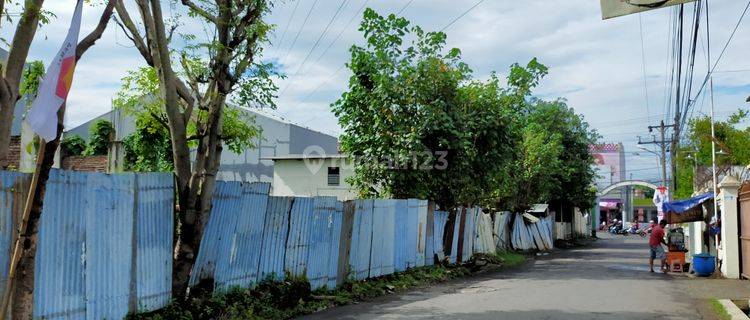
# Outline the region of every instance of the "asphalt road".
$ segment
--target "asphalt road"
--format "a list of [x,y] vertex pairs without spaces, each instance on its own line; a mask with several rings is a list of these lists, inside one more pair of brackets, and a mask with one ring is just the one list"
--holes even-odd
[[484,274],[402,294],[386,296],[369,302],[335,308],[306,317],[310,319],[394,319],[411,318],[450,319],[709,319],[715,318],[706,302],[708,298],[750,298],[750,286],[740,281],[708,279],[690,279],[684,276],[674,276],[648,273],[647,258],[648,251],[646,241],[638,237],[619,237],[601,239],[588,247],[571,250],[561,250],[545,256],[540,256],[521,267]]

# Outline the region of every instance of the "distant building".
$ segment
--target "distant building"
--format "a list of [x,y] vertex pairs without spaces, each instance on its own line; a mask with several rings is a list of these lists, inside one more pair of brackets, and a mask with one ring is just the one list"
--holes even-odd
[[[274,182],[274,161],[270,159],[273,157],[304,153],[308,147],[316,146],[316,149],[327,154],[337,154],[338,138],[318,131],[296,125],[255,110],[246,110],[255,118],[255,122],[262,130],[262,137],[258,137],[256,142],[257,148],[245,150],[240,154],[236,154],[225,147],[221,156],[221,164],[216,179],[227,181],[263,182]],[[135,119],[119,110],[112,110],[65,132],[66,136],[77,135],[87,140],[90,134],[89,129],[94,123],[102,119],[112,122],[115,127],[115,142],[119,142],[135,131]]]
[[[596,176],[595,185],[598,190],[603,190],[609,186],[616,183],[627,180],[626,175],[626,161],[624,147],[622,143],[603,143],[589,146],[589,152],[594,157]],[[629,186],[624,188],[616,189],[600,197],[600,219],[599,223],[616,219],[621,220],[632,220],[632,210],[631,193],[632,189]]]
[[341,200],[350,200],[356,198],[356,193],[346,180],[354,174],[353,163],[345,155],[337,154],[315,155],[304,155],[298,154],[268,158],[274,161],[273,195],[278,196],[334,196]]

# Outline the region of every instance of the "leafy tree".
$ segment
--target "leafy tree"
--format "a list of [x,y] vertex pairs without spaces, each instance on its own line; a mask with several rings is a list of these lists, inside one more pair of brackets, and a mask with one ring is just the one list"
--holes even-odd
[[[174,167],[172,155],[168,121],[165,111],[163,101],[159,96],[159,80],[156,70],[151,67],[142,67],[127,74],[122,80],[121,88],[116,95],[114,102],[115,107],[136,118],[136,131],[124,139],[125,148],[126,170],[143,172],[162,171],[172,171]],[[224,110],[221,141],[230,151],[239,154],[248,149],[257,148],[256,142],[261,133],[261,128],[255,124],[255,118],[251,113],[241,107],[229,107]],[[203,119],[199,118],[203,113],[195,113],[195,117],[188,121],[188,133],[191,137],[189,144],[192,148],[197,147],[197,131],[198,125]]]
[[90,129],[90,139],[83,154],[89,156],[98,155],[107,155],[108,153],[110,144],[115,133],[114,125],[109,121],[101,119],[96,121]]
[[[161,100],[156,104],[164,107],[153,117],[168,127],[180,210],[178,214],[179,228],[176,232],[175,260],[173,264],[173,293],[179,297],[186,297],[189,277],[200,246],[200,241],[211,206],[211,200],[222,151],[226,141],[225,132],[241,138],[225,144],[237,151],[247,146],[251,136],[257,135],[258,130],[230,132],[229,115],[240,111],[227,112],[226,104],[229,99],[242,106],[262,106],[273,107],[276,87],[271,78],[276,72],[271,64],[260,62],[268,32],[272,27],[263,20],[273,4],[265,0],[226,0],[220,1],[198,0],[180,0],[181,6],[175,12],[188,12],[187,16],[178,15],[174,20],[165,20],[162,11],[162,2],[158,0],[134,0],[139,16],[137,22],[133,20],[123,2],[118,0],[116,6],[118,17],[117,22],[133,43],[147,64],[156,71],[159,94],[147,97]],[[182,23],[204,26],[202,35],[180,33],[178,29]],[[172,41],[175,34],[181,37],[180,41]],[[180,6],[176,1],[171,1],[172,6]]]
[[[676,158],[677,166],[676,177],[678,182],[675,197],[680,198],[692,197],[694,185],[701,189],[705,187],[711,188],[712,182],[712,160],[711,155],[712,149],[711,126],[711,119],[707,116],[693,118],[688,124],[687,141],[681,145]],[[740,124],[749,117],[748,110],[740,109],[725,121],[718,121],[714,123],[717,148],[717,152],[723,149],[724,153],[716,156],[717,174],[722,175],[728,172],[734,166],[747,166],[750,162],[750,127],[741,128]]]
[[445,34],[438,32],[425,32],[417,26],[411,27],[406,19],[392,15],[385,17],[368,8],[360,27],[366,41],[364,46],[352,46],[349,66],[352,72],[348,90],[331,106],[345,132],[340,138],[343,151],[356,157],[355,174],[350,181],[359,191],[361,197],[414,197],[435,199],[442,207],[449,208],[459,205],[483,205],[506,209],[522,210],[535,203],[561,197],[583,208],[591,206],[594,194],[590,186],[594,173],[591,167],[593,160],[588,153],[588,145],[596,141],[596,133],[561,100],[545,101],[533,97],[532,92],[547,72],[547,67],[533,59],[524,67],[513,65],[507,79],[508,87],[504,89],[494,74],[488,81],[473,80],[470,68],[462,62],[459,49],[445,50]]
[[69,136],[65,136],[61,141],[60,146],[62,153],[66,156],[78,156],[83,155],[86,148],[86,143],[84,139],[78,135],[73,135]]
[[[420,27],[410,27],[408,20],[391,15],[384,18],[371,9],[366,9],[360,28],[366,39],[366,47],[354,46],[350,49],[351,61],[348,65],[354,75],[350,78],[349,89],[331,106],[345,132],[340,138],[343,151],[359,158],[351,182],[363,197],[377,196],[403,198],[409,197],[432,198],[444,206],[452,206],[456,201],[451,185],[458,182],[445,179],[460,166],[457,150],[468,145],[458,104],[459,84],[469,79],[470,71],[460,60],[460,52],[456,49],[444,51],[445,34],[438,32],[424,32]],[[413,34],[414,39],[407,48],[403,48],[404,39]]]

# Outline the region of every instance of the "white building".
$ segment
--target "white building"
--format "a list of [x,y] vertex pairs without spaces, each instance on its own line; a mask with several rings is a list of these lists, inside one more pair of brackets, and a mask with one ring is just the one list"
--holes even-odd
[[274,170],[272,188],[272,195],[277,196],[334,196],[341,200],[351,200],[356,198],[356,193],[346,180],[354,174],[353,162],[344,155],[338,154],[312,155],[293,154],[284,156],[268,157],[274,161]]
[[[256,141],[257,148],[248,149],[237,155],[225,146],[222,153],[220,166],[217,179],[227,181],[262,182],[272,182],[274,173],[272,157],[283,156],[302,153],[309,148],[313,147],[323,153],[330,154],[336,154],[338,147],[338,138],[333,136],[288,122],[255,109],[246,109],[254,119],[254,123],[262,129],[262,136],[258,137]],[[79,126],[66,131],[65,135],[78,135],[87,141],[90,137],[89,128],[99,120],[106,120],[114,123],[116,134],[115,141],[119,142],[136,130],[135,118],[115,109],[97,117]]]

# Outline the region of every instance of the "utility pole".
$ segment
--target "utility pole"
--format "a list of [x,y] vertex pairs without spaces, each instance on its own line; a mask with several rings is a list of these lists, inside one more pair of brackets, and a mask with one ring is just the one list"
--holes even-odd
[[[673,146],[674,139],[666,140],[666,130],[671,127],[675,127],[675,124],[666,125],[662,119],[659,126],[649,126],[649,132],[653,132],[654,129],[658,129],[660,133],[660,140],[656,140],[656,138],[652,136],[652,141],[642,141],[640,137],[639,138],[638,145],[650,144],[654,144],[659,146],[661,150],[661,157],[660,157],[662,176],[662,182],[663,186],[667,187],[666,163],[667,145],[672,144]],[[670,201],[674,191],[669,193]]]

